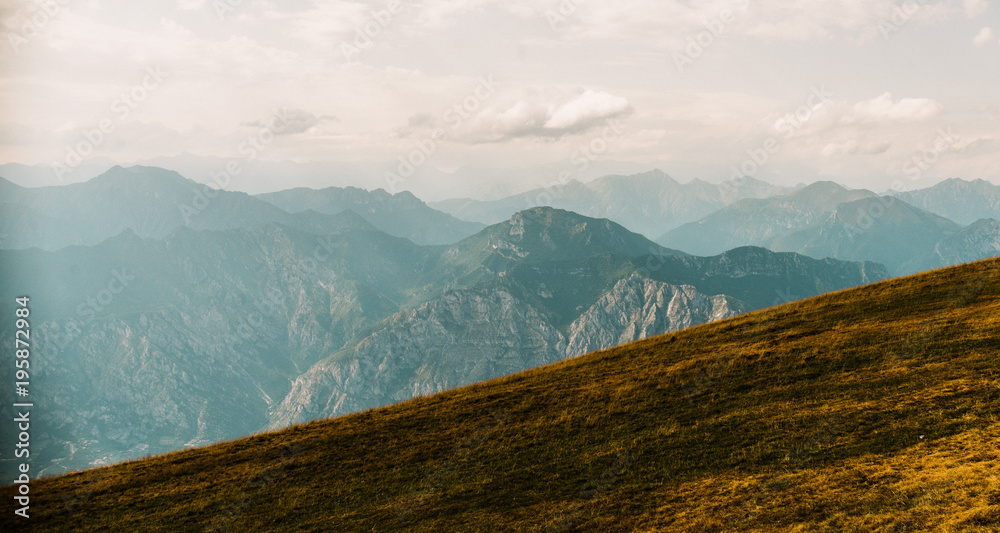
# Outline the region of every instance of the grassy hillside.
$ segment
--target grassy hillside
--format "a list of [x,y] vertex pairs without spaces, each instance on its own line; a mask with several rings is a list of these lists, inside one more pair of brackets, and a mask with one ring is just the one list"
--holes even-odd
[[[697,531],[881,532],[920,531],[990,532],[1000,530],[1000,260],[990,260],[835,293],[647,340],[497,380],[346,417],[307,424],[275,433],[32,483],[32,531]],[[19,524],[9,510],[0,517],[0,529],[11,532]],[[11,503],[11,487],[4,487],[2,498]]]

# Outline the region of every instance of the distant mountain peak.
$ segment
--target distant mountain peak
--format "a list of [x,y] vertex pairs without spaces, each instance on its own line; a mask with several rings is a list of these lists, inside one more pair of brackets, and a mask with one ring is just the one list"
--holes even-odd
[[5,199],[9,193],[16,191],[23,191],[25,188],[10,181],[4,178],[0,177],[0,194],[4,194]]
[[77,185],[91,184],[96,185],[112,185],[135,184],[145,187],[187,185],[198,185],[175,171],[155,167],[135,165],[126,168],[120,165],[115,165],[103,173],[87,181]]
[[511,229],[511,235],[520,234],[533,231],[552,230],[561,231],[569,235],[578,234],[590,230],[601,229],[608,232],[625,234],[645,239],[640,235],[636,234],[609,219],[588,217],[575,212],[547,206],[538,206],[515,213],[508,221],[509,225],[518,230]]
[[628,175],[610,175],[599,178],[588,183],[588,185],[597,185],[618,182],[663,182],[672,185],[681,185],[675,179],[660,169],[655,169],[646,172]]
[[808,185],[790,194],[789,196],[797,196],[808,195],[832,191],[841,192],[851,190],[833,181],[818,181]]
[[409,239],[418,244],[452,244],[483,229],[485,225],[456,219],[446,213],[435,210],[408,191],[392,194],[383,189],[369,190],[352,186],[344,187],[333,186],[322,189],[297,188],[256,195],[255,197],[294,215],[310,209],[322,214],[335,215],[347,209],[351,209],[378,229],[392,235]]
[[526,219],[542,222],[548,225],[554,221],[561,218],[566,219],[587,219],[589,218],[574,212],[549,206],[538,206],[520,211],[511,216],[510,223],[520,222]]

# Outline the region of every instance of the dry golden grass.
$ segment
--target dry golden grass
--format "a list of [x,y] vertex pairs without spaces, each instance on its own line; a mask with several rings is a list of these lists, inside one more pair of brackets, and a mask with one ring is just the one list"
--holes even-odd
[[[992,532],[1000,531],[1000,419],[1000,260],[990,260],[840,292],[646,340],[512,376],[379,409],[222,444],[34,482],[31,531],[509,531]],[[7,513],[0,521],[3,532],[24,525]]]

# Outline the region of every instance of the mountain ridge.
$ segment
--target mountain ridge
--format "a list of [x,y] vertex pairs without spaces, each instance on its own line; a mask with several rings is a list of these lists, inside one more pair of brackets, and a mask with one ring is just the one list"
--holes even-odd
[[[761,250],[726,255],[726,267],[665,249],[615,223],[548,208],[536,208],[451,246],[422,246],[363,225],[340,224],[335,232],[322,235],[273,221],[253,229],[201,230],[183,226],[156,240],[127,230],[94,246],[0,251],[0,264],[7,274],[0,283],[7,306],[21,292],[46,305],[32,312],[47,384],[40,389],[47,418],[39,427],[36,465],[46,474],[233,438],[289,421],[295,412],[320,413],[336,391],[339,405],[362,409],[571,357],[609,342],[686,326],[773,304],[778,298],[793,299],[872,281],[872,265],[825,261]],[[346,390],[336,376],[354,376]],[[0,338],[13,335],[0,323]],[[410,339],[395,346],[384,339]],[[389,353],[392,364],[378,370]]]
[[[648,339],[509,376],[389,406],[237,440],[95,470],[32,481],[32,523],[49,531],[154,528],[177,530],[430,530],[669,531],[918,530],[952,529],[970,533],[986,533],[1000,525],[1000,431],[995,412],[998,400],[995,330],[1000,318],[1000,260],[993,259],[842,291]],[[0,525],[13,528],[15,518],[7,512]]]
[[790,188],[771,185],[752,178],[744,178],[713,185],[698,179],[682,184],[661,170],[656,169],[645,173],[629,175],[608,175],[585,183],[574,180],[567,180],[497,200],[487,201],[460,199],[432,202],[431,206],[450,213],[459,218],[493,224],[508,219],[513,213],[537,206],[548,206],[572,211],[596,218],[609,218],[637,233],[653,238],[674,227],[699,218],[742,197],[758,197],[790,191]]

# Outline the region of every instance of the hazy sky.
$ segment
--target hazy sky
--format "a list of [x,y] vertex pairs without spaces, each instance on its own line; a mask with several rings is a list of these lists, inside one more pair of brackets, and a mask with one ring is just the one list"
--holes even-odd
[[79,159],[106,157],[122,162],[186,153],[243,160],[371,162],[398,173],[399,158],[410,157],[418,169],[450,172],[468,165],[499,169],[570,163],[574,158],[632,162],[660,168],[683,181],[696,177],[715,182],[730,177],[734,166],[761,179],[789,185],[828,177],[852,186],[885,189],[892,181],[950,177],[1000,179],[1000,8],[985,0],[900,1],[880,0],[751,0],[690,2],[630,0],[532,0],[314,1],[184,0],[151,3],[120,0],[2,0],[4,50],[0,57],[0,162],[71,166]]

